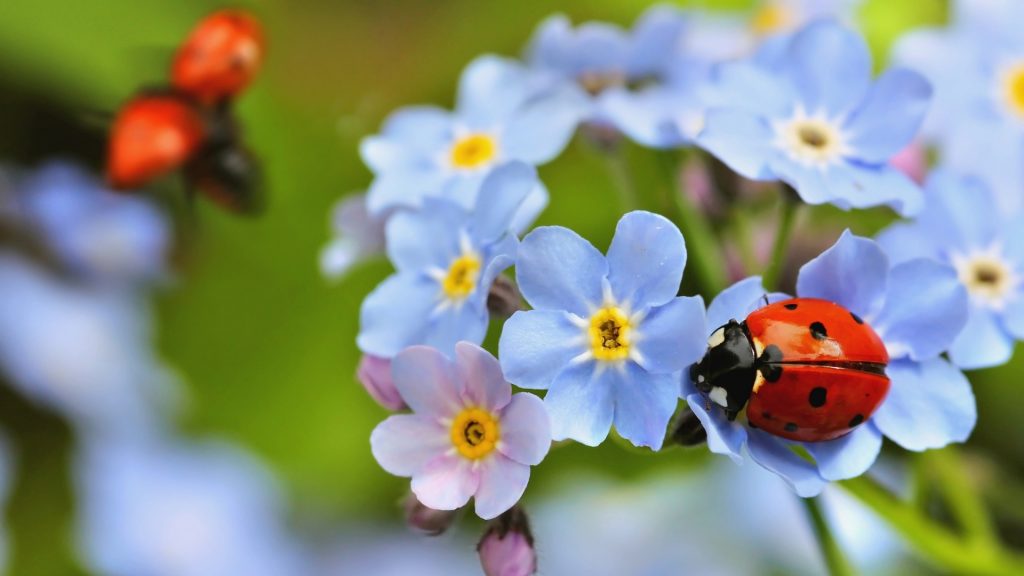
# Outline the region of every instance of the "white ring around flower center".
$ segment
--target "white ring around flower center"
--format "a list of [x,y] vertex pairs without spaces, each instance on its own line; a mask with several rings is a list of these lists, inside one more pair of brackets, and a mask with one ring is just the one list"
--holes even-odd
[[952,262],[957,271],[960,280],[974,301],[992,309],[1000,310],[1005,307],[1014,292],[1024,280],[1005,257],[1000,246],[996,244],[986,249],[966,254],[952,254]]
[[842,129],[841,123],[836,119],[829,119],[823,111],[810,115],[801,107],[797,107],[793,115],[789,118],[773,122],[775,137],[773,144],[795,161],[803,165],[823,169],[837,162],[850,151],[847,143],[848,139]]

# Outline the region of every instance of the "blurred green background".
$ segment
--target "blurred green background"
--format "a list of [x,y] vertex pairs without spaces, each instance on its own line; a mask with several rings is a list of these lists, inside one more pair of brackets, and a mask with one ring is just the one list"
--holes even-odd
[[[275,1],[234,3],[251,9],[263,20],[269,39],[269,60],[253,89],[238,102],[248,141],[264,160],[271,202],[265,216],[252,220],[235,217],[205,203],[195,218],[184,218],[181,204],[167,194],[167,206],[179,219],[178,282],[158,295],[158,348],[188,386],[188,403],[177,424],[189,435],[219,435],[241,443],[269,462],[285,483],[299,516],[330,522],[399,517],[395,504],[407,481],[383,473],[370,456],[368,436],[385,414],[354,381],[359,302],[390,271],[386,261],[360,267],[342,282],[330,284],[318,273],[317,254],[329,237],[328,209],[343,194],[365,188],[372,176],[358,158],[357,144],[394,108],[418,102],[451,106],[461,67],[483,52],[518,56],[536,24],[556,10],[579,20],[600,19],[629,25],[649,3],[630,0],[577,0],[492,3],[467,0]],[[0,159],[20,159],[49,152],[26,110],[45,103],[72,119],[82,119],[85,133],[102,130],[99,120],[142,86],[161,83],[173,49],[201,16],[225,4],[192,0],[141,2],[130,0],[4,0],[0,6]],[[576,141],[562,157],[540,171],[553,202],[539,223],[568,225],[600,247],[606,246],[621,209],[602,158],[584,144]],[[997,484],[1001,475],[1020,476],[1024,468],[1024,446],[1005,431],[1019,429],[1019,408],[1024,402],[1024,352],[1013,365],[972,375],[981,416],[970,448],[992,472],[980,480]],[[8,516],[13,534],[14,573],[44,574],[45,559],[32,558],[70,514],[61,459],[54,456],[23,468]],[[599,449],[562,448],[535,471],[530,494],[547,490],[570,470],[584,468],[623,477],[694,464],[705,452],[674,452],[655,457],[608,442]],[[942,0],[873,0],[862,11],[864,29],[877,55],[884,55],[889,41],[908,26],[944,20]],[[864,234],[875,231],[890,218],[882,211],[853,216],[822,209],[804,219],[806,232],[829,244],[845,224]],[[52,443],[30,423],[12,432],[35,438],[14,443],[62,453],[69,441],[56,423]],[[68,150],[94,164],[102,157],[102,141],[99,148]],[[692,4],[739,9],[750,4],[740,0]],[[992,494],[1022,498],[997,486]]]

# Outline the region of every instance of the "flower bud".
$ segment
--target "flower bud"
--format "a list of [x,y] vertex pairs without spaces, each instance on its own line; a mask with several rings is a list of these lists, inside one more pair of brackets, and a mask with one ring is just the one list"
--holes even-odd
[[364,354],[360,361],[357,371],[357,378],[375,401],[383,407],[392,411],[403,410],[407,406],[393,383],[391,372],[391,363],[389,359]]
[[527,576],[537,573],[537,559],[527,517],[521,508],[514,507],[491,522],[477,547],[483,570],[486,576]]
[[445,511],[432,509],[419,502],[415,495],[410,493],[405,500],[404,505],[407,525],[426,536],[438,536],[444,533],[454,522],[458,515],[458,510]]
[[487,301],[488,310],[495,316],[502,318],[508,318],[515,312],[523,309],[521,295],[514,281],[503,275],[499,275],[492,284],[489,290]]
[[922,184],[925,180],[928,168],[927,154],[925,148],[919,141],[914,141],[890,159],[890,165],[906,175],[918,184]]

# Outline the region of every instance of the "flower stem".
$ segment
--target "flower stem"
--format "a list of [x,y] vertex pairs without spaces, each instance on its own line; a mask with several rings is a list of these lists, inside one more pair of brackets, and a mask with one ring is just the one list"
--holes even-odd
[[623,147],[619,145],[615,150],[609,151],[604,154],[608,168],[624,212],[628,212],[637,209],[639,205],[636,187],[630,171]]
[[779,225],[776,232],[768,267],[763,276],[763,282],[766,289],[770,291],[777,290],[779,281],[783,270],[799,207],[800,202],[792,191],[786,187],[781,201]]
[[901,500],[866,475],[839,483],[848,493],[873,511],[908,542],[924,559],[951,572],[961,574],[980,574],[1003,575],[1024,573],[1024,559],[1012,555],[1000,548],[982,549],[962,541],[945,528],[936,524],[921,512]]
[[686,237],[686,246],[691,264],[697,273],[700,285],[705,295],[714,296],[726,287],[727,283],[724,267],[725,259],[721,252],[720,245],[706,219],[699,213],[681,188],[679,178],[679,154],[674,151],[659,151],[658,158],[662,177],[674,204],[676,220]]
[[963,530],[967,541],[980,549],[993,550],[999,547],[998,539],[988,513],[975,488],[964,473],[964,465],[955,448],[948,447],[942,450],[932,450],[922,456],[937,476],[939,488],[953,515]]
[[856,570],[846,557],[835,538],[821,509],[818,498],[800,498],[810,518],[812,526],[830,574],[834,576],[851,576],[857,574]]

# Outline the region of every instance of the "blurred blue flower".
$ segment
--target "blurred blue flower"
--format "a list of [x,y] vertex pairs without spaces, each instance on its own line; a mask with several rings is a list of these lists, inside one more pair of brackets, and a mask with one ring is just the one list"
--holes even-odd
[[15,200],[25,223],[36,230],[69,270],[92,280],[111,282],[133,282],[157,280],[166,277],[166,261],[171,239],[170,226],[161,213],[145,200],[108,190],[95,178],[74,165],[55,162],[45,165],[18,184]]
[[[908,450],[922,451],[966,440],[976,423],[976,406],[970,384],[962,373],[939,355],[950,347],[967,320],[967,295],[952,267],[929,259],[912,259],[893,265],[876,242],[845,232],[834,246],[801,268],[797,284],[797,296],[825,299],[842,305],[869,323],[884,341],[891,359],[886,371],[892,383],[888,395],[874,415],[848,435],[830,441],[806,443],[793,442],[748,427],[738,420],[731,423],[715,403],[706,411],[705,400],[684,374],[684,388],[689,406],[705,426],[710,450],[741,462],[743,445],[754,461],[788,481],[799,495],[806,497],[819,494],[827,482],[862,475],[876,461],[884,435]],[[737,283],[720,294],[708,307],[708,325],[714,329],[733,319],[741,320],[760,306],[766,292],[759,277],[752,277]],[[800,446],[814,459],[810,462],[793,452],[792,447]]]
[[704,352],[704,308],[700,297],[677,297],[687,255],[682,235],[672,223],[659,215],[640,211],[626,214],[619,222],[606,257],[573,231],[560,227],[541,227],[528,234],[521,245],[516,270],[519,288],[534,310],[517,312],[504,325],[499,345],[502,367],[509,380],[520,387],[549,390],[544,400],[551,417],[554,440],[570,438],[594,447],[607,437],[613,422],[619,434],[637,446],[661,447],[667,424],[679,401],[679,371],[698,360]]
[[912,141],[926,112],[932,90],[922,76],[912,71],[899,69],[887,71],[872,86],[870,53],[865,43],[855,32],[831,21],[820,21],[807,26],[788,39],[779,55],[759,55],[748,61],[723,65],[717,72],[720,105],[708,111],[698,143],[743,176],[756,180],[781,180],[793,187],[808,204],[830,203],[844,209],[889,205],[904,215],[916,213],[923,205],[923,193],[911,180],[887,163]]
[[459,342],[452,360],[430,347],[416,346],[402,351],[392,360],[394,384],[414,413],[393,415],[377,426],[371,435],[370,442],[374,458],[388,473],[411,478],[411,489],[420,503],[436,510],[457,510],[474,498],[476,515],[486,519],[495,518],[517,503],[526,489],[531,469],[542,461],[550,448],[551,438],[548,416],[540,399],[529,393],[514,394],[496,359],[480,347],[466,342]]
[[[587,22],[575,28],[564,14],[552,16],[538,26],[526,50],[526,58],[531,68],[558,84],[578,86],[591,96],[582,102],[581,112],[591,121],[609,123],[632,136],[631,119],[620,111],[612,114],[608,106],[620,107],[623,99],[630,100],[634,89],[649,85],[659,85],[667,80],[682,55],[687,22],[683,12],[672,6],[658,5],[649,9],[638,18],[631,32],[605,22]],[[642,114],[642,108],[637,104],[636,114]]]
[[343,277],[351,268],[368,259],[383,253],[385,244],[384,219],[372,215],[367,211],[365,194],[350,194],[338,200],[332,208],[331,217],[331,228],[334,237],[320,252],[320,266],[322,274],[328,278],[335,279]]
[[146,303],[135,291],[107,285],[69,283],[13,254],[0,252],[0,364],[10,384],[31,399],[56,409],[87,430],[132,432],[151,429],[160,424],[162,413],[175,398],[176,383],[154,353],[150,312]]
[[878,236],[878,241],[895,264],[916,258],[932,258],[953,266],[970,296],[970,312],[966,326],[949,349],[950,359],[961,368],[981,368],[1004,364],[1011,358],[1016,340],[1024,338],[1024,215],[1009,217],[999,207],[990,190],[979,180],[960,176],[948,170],[938,170],[932,173],[926,187],[929,202],[915,221],[894,224]]
[[[453,200],[467,210],[473,206],[482,181],[493,168],[509,161],[520,161],[534,165],[546,163],[560,154],[572,136],[581,117],[584,97],[578,89],[545,81],[519,63],[494,56],[483,56],[473,61],[461,75],[455,113],[429,106],[410,107],[397,111],[388,118],[379,134],[365,138],[360,149],[363,159],[376,176],[367,194],[367,206],[371,215],[381,217],[396,207],[420,207],[428,196]],[[528,201],[523,204],[514,222],[517,231],[524,231],[547,204],[547,192],[538,181]]]
[[928,28],[910,32],[898,41],[893,48],[893,61],[919,71],[927,77],[935,89],[935,104],[929,113],[922,132],[925,138],[939,148],[943,165],[965,174],[982,177],[994,191],[1001,211],[1016,211],[1024,207],[1024,122],[1024,39],[1020,34],[1020,22],[1024,21],[1024,4],[1013,0],[962,0],[958,2],[949,28]]
[[515,262],[518,239],[510,230],[513,220],[538,183],[534,170],[523,163],[511,163],[494,170],[484,181],[474,209],[470,212],[452,201],[427,197],[421,210],[399,212],[390,218],[386,226],[387,252],[397,271],[366,297],[361,308],[361,328],[356,342],[364,353],[389,359],[411,344],[426,344],[451,356],[456,342],[463,340],[478,344],[482,342],[488,326],[487,296],[494,278]]
[[309,573],[299,546],[287,535],[283,520],[284,508],[280,492],[268,470],[241,451],[227,444],[210,442],[192,446],[179,445],[164,441],[137,443],[126,441],[115,443],[93,443],[85,447],[76,465],[76,481],[79,506],[77,543],[90,569],[103,574],[144,574],[152,576],[286,576]]

